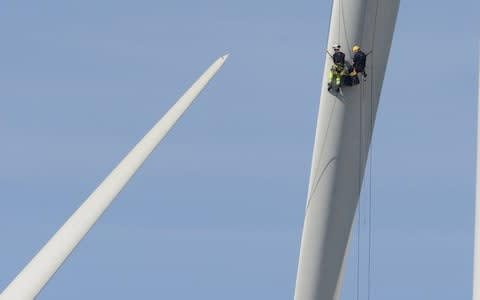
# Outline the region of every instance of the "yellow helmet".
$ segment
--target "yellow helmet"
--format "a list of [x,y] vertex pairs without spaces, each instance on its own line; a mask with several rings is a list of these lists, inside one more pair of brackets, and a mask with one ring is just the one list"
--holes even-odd
[[355,53],[359,51],[360,50],[360,46],[359,45],[355,45],[352,47],[352,51]]

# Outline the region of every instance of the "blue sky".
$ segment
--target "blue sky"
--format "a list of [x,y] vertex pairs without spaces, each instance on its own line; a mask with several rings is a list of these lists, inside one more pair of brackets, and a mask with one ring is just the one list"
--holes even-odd
[[[292,299],[298,256],[330,10],[330,1],[84,1],[1,1],[0,6],[0,83],[0,146],[1,237],[0,264],[0,290],[7,284],[138,140],[214,59],[227,52],[232,54],[222,70],[169,135],[37,299],[234,299]],[[378,114],[373,143],[372,175],[368,171],[360,208],[367,217],[371,175],[372,188],[372,256],[371,299],[470,299],[471,292],[477,73],[480,26],[478,1],[424,1],[402,1]],[[360,225],[360,295],[366,300],[368,228],[365,216]],[[342,299],[357,299],[356,250],[353,246]]]

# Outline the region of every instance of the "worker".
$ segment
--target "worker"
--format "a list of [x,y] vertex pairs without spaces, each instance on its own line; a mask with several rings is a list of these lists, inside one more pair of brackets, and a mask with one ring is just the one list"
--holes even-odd
[[340,92],[340,88],[342,81],[342,77],[344,73],[344,66],[339,64],[333,64],[331,68],[328,75],[328,80],[329,78],[328,85],[328,91],[331,91],[333,84],[335,84],[337,93]]
[[332,87],[335,82],[336,87],[336,91],[339,92],[340,90],[342,76],[344,72],[345,68],[345,54],[341,51],[341,47],[338,43],[333,46],[334,53],[335,54],[331,55],[333,62],[333,64],[329,72],[328,90],[329,92],[332,88]]
[[366,75],[365,69],[367,56],[361,49],[359,45],[354,45],[352,48],[352,52],[354,53],[353,62],[353,69],[355,73],[361,73],[363,76],[363,80],[366,81],[367,73]]
[[343,67],[345,64],[345,54],[341,51],[341,47],[339,44],[335,44],[333,47],[334,53],[332,56],[333,62],[335,64],[341,64]]

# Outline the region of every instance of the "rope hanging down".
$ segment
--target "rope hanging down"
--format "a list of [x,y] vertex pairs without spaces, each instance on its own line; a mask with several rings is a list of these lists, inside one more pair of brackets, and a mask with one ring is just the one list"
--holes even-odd
[[[364,83],[360,85],[359,114],[359,164],[358,177],[359,195],[360,195],[362,184],[362,173],[365,169],[363,167],[364,144],[365,140],[363,122],[364,122],[363,109],[365,104],[369,106],[369,127],[368,129],[371,134],[370,139],[370,150],[367,154],[368,165],[369,182],[368,183],[368,213],[366,222],[368,227],[367,270],[367,284],[366,288],[367,299],[370,300],[371,294],[372,256],[373,232],[372,234],[373,191],[373,145],[371,142],[373,137],[374,115],[375,62],[373,53],[375,48],[375,41],[380,0],[376,0],[375,7],[375,14],[373,22],[372,44],[370,50],[367,54],[371,59],[370,84],[370,95],[367,95],[367,87]],[[361,199],[359,199],[357,210],[357,244],[356,271],[357,275],[356,290],[356,299],[360,300],[361,284],[361,266],[362,218]],[[351,42],[347,29],[345,12],[343,0],[332,0],[332,8],[335,8],[338,22],[337,28],[337,39],[339,44],[343,26],[343,31],[347,48],[350,49]],[[364,22],[364,26],[363,35],[367,34],[367,22]],[[369,100],[369,103],[364,103],[364,100]]]
[[[365,104],[369,106],[369,127],[367,133],[370,132],[370,153],[367,152],[367,161],[369,162],[368,171],[369,176],[368,189],[368,226],[367,270],[367,284],[366,289],[367,295],[367,299],[370,300],[371,295],[372,255],[372,241],[373,237],[372,230],[373,194],[373,144],[371,143],[373,138],[374,115],[375,77],[375,62],[374,55],[369,55],[373,53],[375,46],[375,42],[378,12],[380,0],[377,0],[375,4],[375,15],[373,23],[372,43],[368,55],[371,60],[370,95],[367,95],[367,86],[362,83],[360,87],[359,108],[359,163],[358,177],[359,195],[360,195],[362,184],[362,175],[364,170],[363,166],[364,146],[366,139],[363,124],[364,121],[363,110]],[[361,249],[362,241],[362,202],[359,198],[357,209],[357,217],[358,221],[357,226],[357,252],[356,271],[357,275],[356,290],[356,299],[360,300],[361,284],[361,261],[362,253]],[[338,24],[337,39],[340,39],[341,25],[343,24],[345,39],[348,49],[350,49],[350,42],[347,30],[344,9],[344,5],[342,0],[338,0],[337,5]],[[367,22],[364,22],[364,34],[367,34],[366,29]],[[363,103],[369,98],[369,103]]]
[[[373,245],[372,236],[372,223],[373,201],[372,189],[373,175],[373,162],[374,156],[373,147],[373,143],[371,142],[370,158],[369,165],[369,219],[369,234],[368,257],[368,265],[367,288],[367,299],[370,300],[371,292],[371,284],[372,262],[372,243]],[[372,133],[371,140],[372,142],[373,138],[373,131],[374,121],[373,116],[374,112],[373,107],[373,103],[375,87],[375,55],[371,55],[371,64],[372,68],[370,73],[371,73],[370,81],[371,85],[370,116],[370,128]],[[377,0],[373,27],[374,28],[372,40],[371,51],[374,51],[375,47],[375,42],[377,26],[377,20],[379,9],[380,0]]]

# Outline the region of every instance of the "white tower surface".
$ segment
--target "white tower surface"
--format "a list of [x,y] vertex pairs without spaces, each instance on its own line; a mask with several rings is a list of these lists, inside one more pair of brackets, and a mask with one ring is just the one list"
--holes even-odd
[[327,55],[325,66],[311,170],[295,291],[295,300],[330,300],[339,298],[338,289],[341,285],[342,267],[360,192],[377,109],[395,25],[400,0],[333,0],[328,43],[328,48],[337,43],[341,45],[347,59],[351,57],[351,49],[354,44],[359,44],[365,53],[372,52],[368,55],[366,71],[368,75],[367,80],[359,85],[351,87],[342,87],[343,95],[327,92],[327,75],[333,60]]
[[475,213],[475,224],[474,247],[474,259],[473,282],[473,300],[480,300],[480,56],[479,58],[478,98],[477,105],[477,138],[476,161],[476,190]]
[[229,55],[225,55],[216,60],[154,126],[115,168],[47,243],[30,262],[7,287],[0,296],[1,300],[33,300],[100,217],[127,183],[173,126],[211,79],[223,65]]

